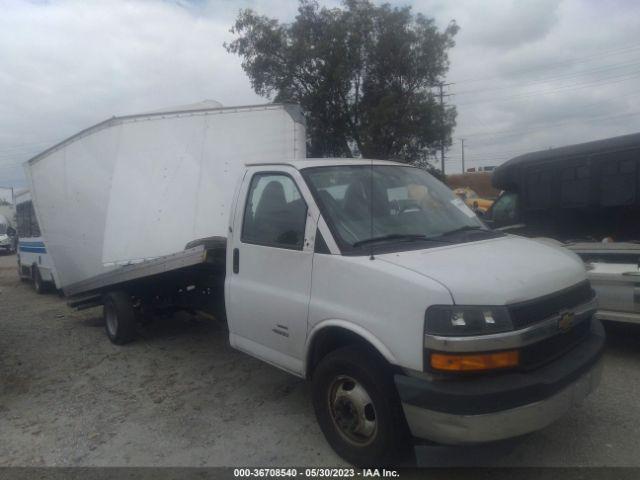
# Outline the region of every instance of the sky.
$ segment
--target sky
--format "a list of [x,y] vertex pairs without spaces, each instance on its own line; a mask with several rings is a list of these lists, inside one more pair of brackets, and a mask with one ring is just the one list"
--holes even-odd
[[[26,1],[0,0],[0,186],[25,187],[22,163],[44,149],[85,128],[115,115],[130,114],[213,99],[227,106],[268,102],[254,93],[237,57],[226,52],[222,43],[234,39],[229,30],[240,8],[250,8],[284,22],[293,20],[298,5],[296,0],[103,1],[93,0]],[[389,2],[395,5],[411,5],[414,10],[433,18],[442,29],[453,19],[461,28],[451,53],[446,102],[457,106],[458,118],[451,149],[447,152],[446,173],[460,172],[463,138],[466,168],[499,164],[518,154],[640,131],[640,2],[630,0],[407,0]],[[325,0],[320,5],[337,6],[339,1]]]

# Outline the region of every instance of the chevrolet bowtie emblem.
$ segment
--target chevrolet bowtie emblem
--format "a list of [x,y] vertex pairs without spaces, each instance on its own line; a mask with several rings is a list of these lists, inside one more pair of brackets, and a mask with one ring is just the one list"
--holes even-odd
[[558,327],[561,331],[566,332],[570,330],[573,326],[574,321],[575,317],[575,312],[563,312],[560,316],[559,322],[558,323]]

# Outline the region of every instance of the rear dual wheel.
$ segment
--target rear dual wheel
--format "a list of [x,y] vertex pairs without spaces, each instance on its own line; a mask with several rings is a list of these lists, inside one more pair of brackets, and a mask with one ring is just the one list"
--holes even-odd
[[136,329],[136,316],[130,295],[123,291],[118,291],[105,294],[103,298],[103,315],[105,323],[105,330],[111,342],[118,345],[122,345],[132,341],[135,337]]

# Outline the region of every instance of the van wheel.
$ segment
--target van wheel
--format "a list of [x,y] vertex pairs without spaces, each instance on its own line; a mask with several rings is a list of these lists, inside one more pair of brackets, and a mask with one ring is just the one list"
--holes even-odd
[[46,288],[45,284],[42,279],[41,275],[37,266],[32,266],[32,280],[34,289],[36,293],[41,294],[45,293]]
[[411,446],[407,426],[390,370],[384,360],[364,348],[357,346],[348,346],[330,353],[320,362],[313,375],[313,403],[318,422],[328,442],[338,455],[358,467],[383,466],[394,465]]
[[28,278],[27,276],[26,278],[22,269],[23,268],[21,263],[19,259],[17,262],[18,274],[20,281],[25,282],[29,279]]
[[105,328],[107,335],[112,343],[120,345],[130,342],[134,339],[136,330],[136,317],[130,297],[126,292],[120,291],[107,293],[103,299],[103,315],[105,323]]

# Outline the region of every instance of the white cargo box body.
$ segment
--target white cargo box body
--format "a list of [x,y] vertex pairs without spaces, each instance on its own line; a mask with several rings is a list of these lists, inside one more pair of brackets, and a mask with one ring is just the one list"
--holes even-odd
[[259,106],[186,110],[114,118],[85,130],[28,161],[27,170],[38,220],[63,288],[85,280],[117,267],[181,251],[192,240],[213,236],[226,236],[231,200],[242,168],[248,163],[277,163],[306,157],[304,120],[298,107],[289,105],[266,105]]

